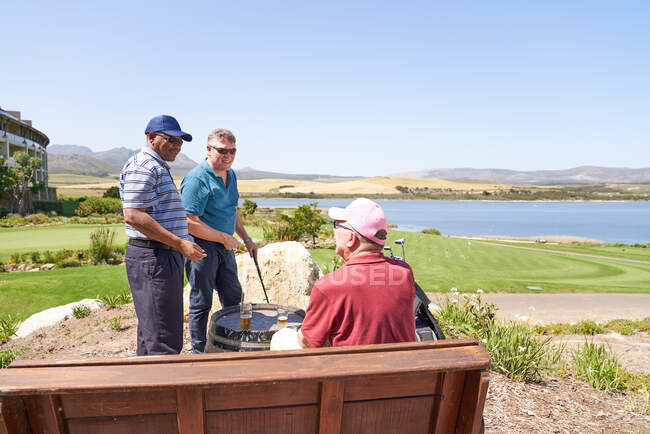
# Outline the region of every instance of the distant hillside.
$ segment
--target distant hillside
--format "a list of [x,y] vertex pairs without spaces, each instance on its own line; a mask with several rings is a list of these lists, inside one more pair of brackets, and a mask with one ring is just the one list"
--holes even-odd
[[650,182],[650,168],[633,169],[627,168],[613,168],[593,166],[582,166],[574,168],[562,170],[519,171],[502,169],[476,169],[470,168],[432,169],[403,173],[395,176],[427,178],[462,179],[489,181],[510,184],[572,184],[633,183]]
[[72,154],[81,155],[92,155],[93,151],[89,148],[85,146],[73,145],[58,145],[54,144],[47,147],[47,151],[49,155],[74,155]]
[[[52,145],[47,147],[48,155],[48,168],[51,173],[65,173],[104,177],[118,174],[124,164],[131,156],[139,151],[122,147],[100,152],[93,152],[89,147],[73,145]],[[198,164],[180,152],[174,162],[170,163],[172,175],[176,177],[181,177]]]
[[238,169],[234,169],[236,173],[238,180],[276,179],[293,180],[306,180],[310,181],[329,180],[346,180],[359,179],[363,177],[348,177],[328,175],[318,174],[289,174],[273,172],[261,171],[248,167]]

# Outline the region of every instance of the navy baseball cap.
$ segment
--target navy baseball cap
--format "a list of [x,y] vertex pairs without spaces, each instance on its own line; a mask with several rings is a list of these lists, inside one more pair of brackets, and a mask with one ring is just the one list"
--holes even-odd
[[161,132],[173,136],[180,136],[186,142],[192,141],[192,135],[182,131],[178,122],[174,117],[167,115],[159,115],[150,120],[145,130],[145,134],[152,132]]

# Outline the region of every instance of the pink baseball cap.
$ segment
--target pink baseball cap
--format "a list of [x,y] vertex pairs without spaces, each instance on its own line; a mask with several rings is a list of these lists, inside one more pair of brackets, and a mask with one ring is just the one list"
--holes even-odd
[[[366,238],[380,245],[384,245],[387,231],[387,222],[386,217],[381,207],[375,202],[366,198],[359,198],[350,203],[346,208],[333,207],[329,209],[328,214],[332,219],[346,222],[355,230]],[[384,239],[378,238],[378,235],[383,237]],[[379,232],[383,230],[383,234]]]

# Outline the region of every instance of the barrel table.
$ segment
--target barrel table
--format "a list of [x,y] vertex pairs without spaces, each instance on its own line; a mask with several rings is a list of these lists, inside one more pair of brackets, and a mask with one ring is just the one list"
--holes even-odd
[[[209,322],[205,352],[221,352],[230,351],[234,352],[261,351],[269,350],[272,336],[278,329],[277,324],[277,304],[252,304],[253,311],[250,330],[242,330],[240,326],[239,315],[240,310],[239,306],[233,306],[222,309],[212,314]],[[290,306],[284,306],[289,314],[287,327],[297,328],[302,322],[305,316],[304,310]]]

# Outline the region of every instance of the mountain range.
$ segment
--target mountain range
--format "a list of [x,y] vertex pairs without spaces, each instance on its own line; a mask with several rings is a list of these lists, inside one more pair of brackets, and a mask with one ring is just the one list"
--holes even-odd
[[[637,169],[591,166],[582,166],[574,168],[559,170],[520,171],[503,169],[441,168],[401,173],[392,175],[413,178],[436,178],[460,180],[477,180],[519,185],[524,184],[546,185],[553,184],[599,184],[622,183],[650,183],[650,168]],[[127,159],[139,151],[122,147],[95,153],[90,147],[75,145],[55,145],[48,146],[48,166],[50,173],[69,173],[103,177],[116,176]],[[235,169],[238,179],[244,180],[265,179],[316,180],[342,180],[356,179],[362,177],[345,177],[322,174],[290,174],[258,170],[248,167]],[[198,164],[181,152],[170,165],[173,177],[181,177]]]
[[[88,147],[76,145],[51,145],[47,147],[48,157],[48,169],[50,173],[68,173],[104,177],[117,176],[125,162],[133,155],[140,151],[121,147],[101,152],[94,152]],[[170,163],[172,175],[176,177],[181,177],[198,164],[183,153],[179,153],[175,161]]]
[[422,178],[433,178],[479,180],[489,181],[507,184],[535,184],[539,185],[562,184],[598,184],[621,183],[645,183],[650,182],[650,168],[642,168],[638,169],[591,166],[582,166],[574,168],[559,170],[547,170],[521,171],[502,169],[476,169],[470,168],[432,169],[395,174],[395,176]]

